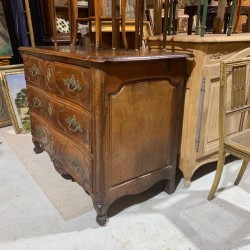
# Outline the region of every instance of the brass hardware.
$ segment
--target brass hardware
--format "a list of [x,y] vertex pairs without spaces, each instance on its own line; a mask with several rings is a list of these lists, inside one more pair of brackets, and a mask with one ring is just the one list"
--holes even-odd
[[81,92],[80,91],[82,90],[82,86],[76,78],[75,80],[75,77],[72,73],[72,76],[68,78],[63,79],[64,85],[67,86],[68,91],[72,92],[77,91]]
[[37,96],[33,98],[33,104],[35,108],[37,108],[42,107],[42,103],[38,96]]
[[74,115],[73,117],[69,117],[65,120],[68,125],[68,127],[71,132],[75,132],[80,131],[78,132],[83,132],[83,130],[80,125],[80,124],[75,117]]
[[45,137],[45,134],[41,126],[36,126],[35,129],[36,135],[39,137]]
[[52,76],[51,71],[51,70],[48,66],[47,71],[47,79],[49,83],[50,81]]
[[71,155],[73,156],[68,156],[68,162],[72,168],[78,171],[83,171],[81,164],[76,155]]
[[32,77],[33,75],[33,77],[39,75],[40,75],[40,71],[38,67],[37,67],[35,63],[30,67],[29,66],[29,71]]
[[54,150],[55,148],[55,142],[53,137],[50,137],[52,138],[48,140],[48,144],[51,150]]
[[53,111],[51,103],[49,103],[48,106],[48,111],[50,118],[52,115],[52,113]]

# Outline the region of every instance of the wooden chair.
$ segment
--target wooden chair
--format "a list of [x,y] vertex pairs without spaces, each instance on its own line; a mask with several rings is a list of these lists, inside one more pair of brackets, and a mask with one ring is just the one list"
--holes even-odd
[[[228,34],[226,35],[230,36],[232,32],[232,28],[234,31],[236,30],[238,25],[242,0],[232,0],[230,15],[227,29],[227,33],[226,31],[223,32]],[[218,34],[220,34],[224,25],[224,20],[226,4],[227,0],[219,0],[218,2],[218,6],[216,18],[215,17],[213,28],[213,33]]]
[[[224,61],[221,61],[220,68],[220,85],[219,108],[219,155],[215,177],[208,197],[209,201],[213,198],[218,186],[222,174],[226,153],[231,154],[243,160],[241,168],[234,184],[237,185],[240,181],[250,160],[250,128],[242,129],[246,127],[246,115],[250,109],[250,106],[248,101],[249,87],[249,80],[247,76],[249,75],[250,58],[244,58],[242,59],[236,59]],[[227,129],[229,126],[229,117],[234,115],[240,115],[240,121],[239,132],[228,135]],[[230,106],[227,99],[227,98],[231,92]]]
[[[69,10],[70,26],[71,40],[71,44],[74,49],[76,44],[77,28],[78,22],[84,22],[89,24],[89,28],[90,40],[92,37],[92,23],[95,22],[95,45],[96,49],[102,47],[102,43],[101,22],[104,21],[112,21],[112,47],[113,49],[117,48],[118,43],[119,27],[119,22],[121,22],[122,37],[125,50],[128,49],[127,38],[126,40],[125,23],[126,0],[121,0],[121,6],[117,6],[117,0],[112,0],[112,16],[101,16],[101,0],[88,0],[88,17],[79,17],[78,12],[77,0],[68,0]],[[120,11],[116,10],[120,9]]]
[[243,0],[236,0],[236,5],[235,10],[237,11],[234,11],[233,22],[233,32],[237,33],[238,31],[238,26],[240,17],[241,9],[242,4]]
[[[162,49],[165,50],[166,46],[167,34],[169,35],[174,34],[176,33],[175,26],[176,25],[174,20],[176,19],[175,12],[176,14],[176,7],[177,1],[175,0],[165,0],[161,1],[157,0],[159,1],[155,1],[153,6],[154,8],[154,35],[158,35],[162,34],[163,40],[162,45]],[[162,3],[164,3],[164,7],[163,12],[164,10],[163,21],[163,28],[162,25]]]
[[51,33],[52,40],[54,43],[55,47],[57,47],[57,36],[56,19],[56,12],[54,0],[50,0],[49,2],[48,0],[49,8],[49,13],[50,19],[52,23],[51,28],[52,28]]

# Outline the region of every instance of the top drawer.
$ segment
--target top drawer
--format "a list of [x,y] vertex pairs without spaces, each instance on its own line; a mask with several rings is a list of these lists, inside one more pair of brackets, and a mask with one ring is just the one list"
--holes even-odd
[[43,59],[41,59],[34,57],[26,55],[24,55],[23,58],[25,67],[24,68],[25,73],[26,81],[29,81],[37,85],[42,86],[43,86],[44,62]]
[[91,111],[91,104],[90,106],[91,101],[90,94],[90,69],[70,65],[62,63],[53,62],[45,61],[45,75],[44,80],[45,88],[51,92],[53,92],[57,95],[79,104]]

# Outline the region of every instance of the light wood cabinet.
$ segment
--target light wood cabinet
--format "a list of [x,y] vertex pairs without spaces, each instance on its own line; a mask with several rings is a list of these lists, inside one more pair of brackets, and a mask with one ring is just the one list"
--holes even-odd
[[75,180],[92,198],[97,214],[97,222],[101,225],[105,224],[107,217],[107,209],[115,200],[122,196],[142,192],[160,180],[164,180],[166,192],[172,193],[175,189],[175,174],[184,102],[186,54],[153,53],[134,51],[72,51],[69,47],[58,48],[22,48],[30,109],[31,125],[31,131],[36,153],[45,151],[49,154],[56,169],[62,176]]
[[[223,59],[230,59],[250,56],[250,50],[249,45],[250,35],[245,32],[240,34],[234,34],[227,36],[223,34],[213,35],[206,34],[206,37],[184,35],[178,36],[168,36],[169,51],[189,51],[193,53],[194,57],[189,60],[188,67],[187,86],[185,99],[183,125],[181,142],[179,166],[183,173],[184,179],[184,184],[187,188],[195,171],[201,166],[209,162],[217,161],[218,157],[218,151],[219,123],[218,119],[219,113],[219,92],[220,70],[220,61]],[[161,41],[161,37],[153,37],[149,39],[148,43],[152,50],[157,50]],[[234,133],[239,125],[239,117],[233,117],[228,128],[228,133]],[[227,97],[230,98],[230,92]]]

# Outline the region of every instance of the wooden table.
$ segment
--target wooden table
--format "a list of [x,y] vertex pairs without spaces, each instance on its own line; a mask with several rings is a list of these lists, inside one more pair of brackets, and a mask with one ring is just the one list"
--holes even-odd
[[105,224],[107,217],[107,209],[115,200],[122,196],[142,192],[160,180],[167,180],[165,189],[169,194],[175,191],[175,173],[182,121],[185,85],[186,55],[176,53],[136,51],[71,51],[69,47],[59,47],[56,51],[53,46],[46,48],[22,48],[27,86],[31,120],[31,131],[36,153],[40,153],[44,150],[49,154],[57,171],[63,176],[74,180],[85,189],[92,198],[97,214],[97,222],[101,225]]

